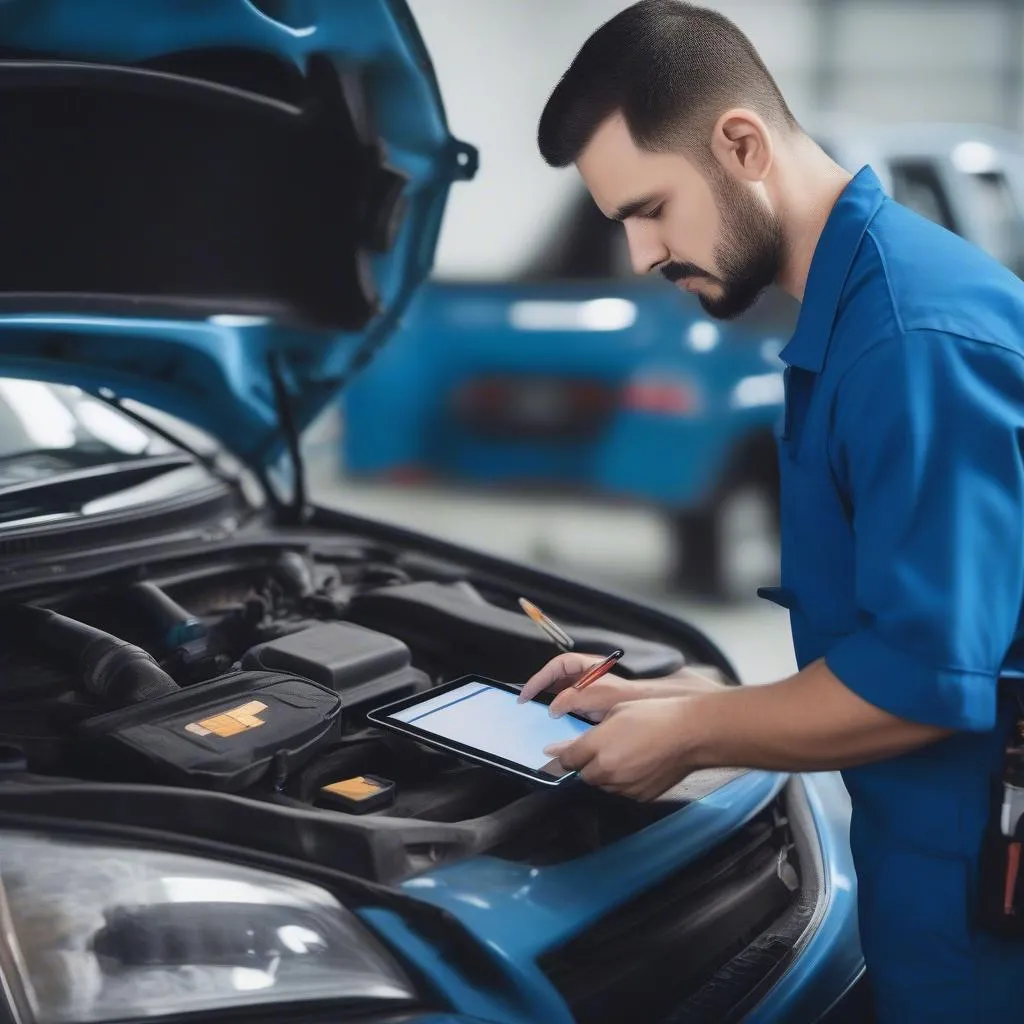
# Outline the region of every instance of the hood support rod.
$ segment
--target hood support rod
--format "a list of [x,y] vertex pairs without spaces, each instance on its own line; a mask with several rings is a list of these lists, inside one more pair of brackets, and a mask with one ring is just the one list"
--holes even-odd
[[279,509],[288,525],[303,525],[309,517],[304,460],[301,451],[301,441],[296,425],[278,353],[271,351],[268,355],[268,367],[273,388],[275,405],[279,426],[284,436],[292,468],[293,484],[291,499],[288,503],[279,503]]

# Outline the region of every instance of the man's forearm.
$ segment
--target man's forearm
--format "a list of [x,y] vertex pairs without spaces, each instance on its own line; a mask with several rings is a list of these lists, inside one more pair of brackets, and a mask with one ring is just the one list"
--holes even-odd
[[792,677],[772,685],[730,688],[726,691],[695,695],[694,723],[698,726],[696,761],[703,767],[734,765],[778,771],[811,771],[844,768],[900,755],[949,735],[949,730],[902,720],[867,702],[845,687],[821,660]]

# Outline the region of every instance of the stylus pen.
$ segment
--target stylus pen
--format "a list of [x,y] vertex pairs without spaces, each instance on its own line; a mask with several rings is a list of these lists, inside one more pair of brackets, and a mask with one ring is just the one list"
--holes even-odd
[[568,633],[543,612],[533,603],[520,596],[519,603],[522,609],[537,626],[564,652],[573,651],[575,643]]
[[574,689],[581,690],[603,676],[613,668],[624,655],[623,649],[618,649],[583,674],[573,686]]

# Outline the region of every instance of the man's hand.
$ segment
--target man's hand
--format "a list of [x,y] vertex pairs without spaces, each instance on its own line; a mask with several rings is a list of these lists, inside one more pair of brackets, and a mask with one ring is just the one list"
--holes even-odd
[[524,685],[518,699],[521,704],[548,689],[558,694],[551,706],[552,716],[559,717],[570,712],[599,721],[618,703],[642,699],[670,697],[719,689],[725,682],[718,670],[710,666],[699,666],[684,669],[670,676],[655,679],[630,681],[610,673],[582,690],[573,690],[573,684],[590,668],[604,659],[598,656],[572,652],[561,655],[551,660]]
[[[698,707],[693,696],[679,695],[620,702],[609,711],[604,721],[575,740],[549,746],[544,753],[557,758],[565,769],[579,770],[584,781],[612,792],[643,801],[653,800],[678,783],[697,766],[692,760],[689,737],[696,722],[692,713]],[[581,697],[600,684],[596,683],[581,692]]]
[[[529,679],[523,687],[518,698],[518,703],[524,703],[547,689],[557,693],[573,685],[589,668],[603,660],[600,656],[572,652],[560,655],[551,660]],[[620,678],[608,673],[603,679],[613,679]]]
[[576,690],[570,686],[562,690],[551,703],[549,711],[552,717],[559,718],[568,713],[579,715],[596,722],[602,721],[614,708],[623,703],[680,696],[689,692],[686,683],[669,678],[650,680],[625,680],[608,674],[581,690]]
[[[950,729],[903,720],[863,700],[841,683],[821,659],[780,683],[746,687],[720,686],[668,696],[651,694],[649,699],[614,700],[620,691],[609,691],[605,699],[611,706],[603,722],[570,743],[551,746],[544,751],[572,770],[580,770],[585,781],[642,800],[655,799],[694,770],[725,766],[791,772],[841,769],[898,756],[950,736]],[[582,691],[566,691],[565,701],[584,699],[588,691],[605,682],[606,677]],[[624,688],[651,684],[623,683]]]

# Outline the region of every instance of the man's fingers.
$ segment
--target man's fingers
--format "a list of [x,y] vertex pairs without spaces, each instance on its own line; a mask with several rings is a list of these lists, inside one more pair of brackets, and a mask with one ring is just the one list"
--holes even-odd
[[543,752],[547,756],[556,757],[564,768],[570,771],[576,771],[584,768],[597,751],[592,739],[596,728],[571,741],[565,741],[549,745]]
[[552,716],[557,718],[571,712],[585,715],[601,712],[606,712],[621,701],[629,699],[630,693],[623,681],[606,677],[580,690],[575,690],[570,686],[560,692],[551,703],[549,711]]
[[550,661],[527,681],[520,692],[518,702],[523,703],[535,697],[542,691],[571,685],[587,669],[602,660],[599,656],[570,652],[558,656]]
[[570,712],[587,716],[597,713],[606,716],[622,703],[649,698],[678,696],[680,685],[677,681],[661,679],[627,681],[611,673],[581,690],[576,690],[570,687],[562,690],[550,704],[550,713],[556,718]]
[[569,740],[564,740],[549,745],[542,750],[542,753],[551,757],[560,759],[562,753],[575,741]]

